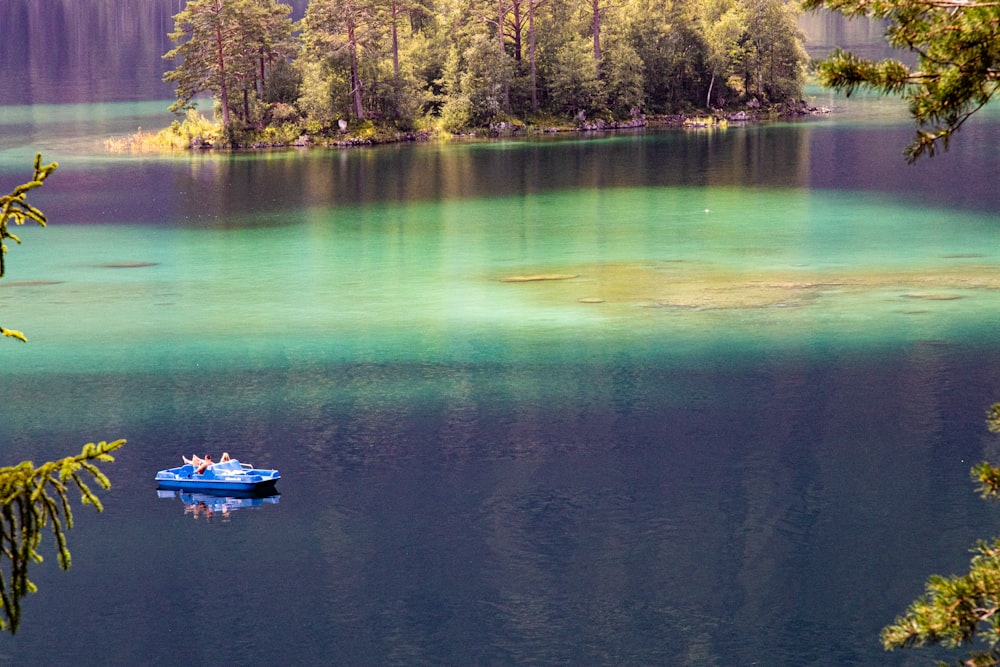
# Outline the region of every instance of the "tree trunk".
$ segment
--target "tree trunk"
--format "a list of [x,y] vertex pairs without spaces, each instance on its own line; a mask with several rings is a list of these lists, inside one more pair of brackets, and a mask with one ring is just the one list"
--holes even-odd
[[499,48],[499,52],[501,56],[505,54],[505,50],[504,27],[505,21],[504,0],[498,0],[497,28],[498,32]]
[[522,21],[521,8],[522,0],[512,0],[511,6],[512,14],[512,35],[515,61],[520,62],[522,59],[522,41],[521,37],[523,25]]
[[392,0],[391,5],[391,32],[393,63],[393,70],[395,81],[398,87],[400,73],[399,62],[399,55],[397,23],[399,11],[399,7],[396,0]]
[[534,14],[535,0],[529,0],[528,11],[529,53],[529,62],[531,101],[531,107],[533,112],[537,112],[538,107],[536,74],[535,51]]
[[[216,24],[216,29],[217,63],[219,78],[219,94],[222,111],[222,121],[224,127],[228,127],[230,123],[229,102],[225,68],[225,63],[223,47],[223,38],[220,15],[219,23]],[[219,7],[221,14],[221,3]]]
[[706,108],[711,109],[711,97],[715,79],[714,71],[711,76],[710,83],[708,88],[708,92],[706,96]]
[[263,100],[264,96],[265,70],[265,54],[262,46],[259,53],[259,76],[257,84],[257,95],[259,100]]
[[599,0],[591,0],[592,4],[593,20],[592,24],[593,42],[593,48],[595,64],[599,69],[602,56],[600,42],[600,13]]
[[352,107],[355,115],[358,120],[364,120],[364,112],[362,102],[362,95],[358,61],[358,48],[355,33],[355,28],[352,23],[348,28],[348,35],[350,55]]
[[[504,0],[498,0],[498,22],[497,22],[499,42],[499,54],[501,61],[506,57],[505,46],[504,31],[505,15]],[[504,76],[501,105],[504,111],[508,112],[510,108],[509,96],[510,88],[508,77]]]

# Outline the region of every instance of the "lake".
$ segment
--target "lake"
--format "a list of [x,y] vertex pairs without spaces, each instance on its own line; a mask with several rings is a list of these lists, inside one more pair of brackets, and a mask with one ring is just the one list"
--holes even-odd
[[[999,117],[993,108],[961,130],[949,153],[908,168],[900,152],[914,131],[898,101],[808,91],[831,115],[710,132],[679,130],[336,150],[126,156],[104,153],[103,138],[170,122],[160,91],[58,98],[59,82],[41,76],[31,81],[34,98],[4,107],[0,116],[0,178],[6,189],[27,179],[35,151],[61,165],[35,199],[52,224],[19,230],[0,289],[2,323],[26,332],[29,344],[5,343],[0,449],[4,464],[75,454],[86,441],[125,437],[100,514],[79,506],[69,540],[74,565],[62,573],[52,555],[31,571],[40,591],[26,599],[21,631],[0,639],[1,664],[686,665],[923,665],[942,653],[881,651],[877,632],[919,594],[927,574],[963,572],[974,540],[1000,533],[1000,513],[975,495],[968,469],[983,458],[1000,461],[1000,442],[985,430],[985,410],[1000,397],[1000,380],[991,365],[1000,351]],[[152,475],[187,455],[224,452],[282,472],[278,497],[253,505],[158,493]]]

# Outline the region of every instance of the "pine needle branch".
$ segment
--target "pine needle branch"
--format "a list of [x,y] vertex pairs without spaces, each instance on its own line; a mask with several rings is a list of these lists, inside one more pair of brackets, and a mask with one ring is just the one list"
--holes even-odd
[[14,466],[0,468],[0,631],[16,632],[21,618],[21,598],[37,589],[28,577],[28,563],[42,561],[39,551],[44,528],[49,526],[56,543],[60,566],[64,569],[70,568],[71,557],[65,532],[73,527],[73,519],[66,481],[71,479],[82,494],[82,503],[93,505],[99,512],[104,508],[84,479],[88,476],[104,489],[111,487],[107,477],[94,465],[95,461],[114,462],[111,453],[125,444],[125,439],[112,442],[88,443],[79,454],[43,464],[36,468],[29,460]]

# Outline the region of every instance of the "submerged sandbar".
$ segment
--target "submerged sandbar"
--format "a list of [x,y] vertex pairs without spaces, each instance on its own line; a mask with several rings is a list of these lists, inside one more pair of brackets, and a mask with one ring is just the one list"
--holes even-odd
[[502,278],[507,283],[553,281],[547,289],[523,293],[539,299],[579,303],[601,302],[692,309],[740,309],[774,307],[802,307],[820,303],[825,297],[849,294],[877,293],[888,299],[946,302],[960,299],[972,292],[995,291],[1000,296],[1000,267],[988,265],[902,269],[896,268],[832,271],[801,269],[764,269],[744,271],[688,263],[666,261],[653,263],[608,263],[574,266],[571,271],[531,274]]

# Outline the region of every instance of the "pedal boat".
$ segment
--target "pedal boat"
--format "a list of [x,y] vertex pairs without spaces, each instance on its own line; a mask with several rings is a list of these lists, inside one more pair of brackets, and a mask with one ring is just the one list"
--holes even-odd
[[187,464],[157,472],[155,479],[161,489],[179,489],[185,491],[207,491],[212,492],[227,491],[250,492],[260,494],[273,491],[280,474],[278,470],[258,469],[249,464],[244,464],[235,459],[229,461],[212,464],[201,475],[195,472],[195,466]]

